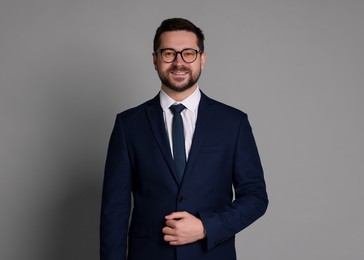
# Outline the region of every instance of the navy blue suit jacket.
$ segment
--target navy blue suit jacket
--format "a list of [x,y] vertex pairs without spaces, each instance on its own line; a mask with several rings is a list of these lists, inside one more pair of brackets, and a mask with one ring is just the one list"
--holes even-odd
[[[110,140],[105,171],[102,200],[100,235],[102,260],[204,260],[236,260],[234,240],[237,233],[249,225],[265,213],[268,203],[262,167],[250,125],[245,113],[211,99],[202,93],[193,141],[183,179],[179,184],[163,119],[163,114],[158,95],[153,99],[137,107],[118,114]],[[181,246],[172,246],[163,240],[162,229],[165,225],[165,216],[176,211],[187,211],[201,219],[207,233],[207,238],[193,243]],[[129,220],[131,208],[133,212]]]

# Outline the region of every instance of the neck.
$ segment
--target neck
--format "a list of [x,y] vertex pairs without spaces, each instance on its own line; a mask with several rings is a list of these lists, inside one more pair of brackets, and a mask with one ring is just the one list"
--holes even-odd
[[194,93],[194,92],[197,88],[197,84],[195,84],[195,85],[188,89],[182,92],[175,91],[168,88],[163,85],[162,86],[162,90],[170,97],[174,100],[178,102],[182,101],[188,97],[192,94]]

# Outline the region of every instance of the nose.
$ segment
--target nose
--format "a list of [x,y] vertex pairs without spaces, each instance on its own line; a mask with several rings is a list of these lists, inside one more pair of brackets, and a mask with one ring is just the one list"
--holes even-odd
[[175,60],[172,62],[178,64],[185,62],[184,61],[182,57],[182,53],[177,53],[176,56]]

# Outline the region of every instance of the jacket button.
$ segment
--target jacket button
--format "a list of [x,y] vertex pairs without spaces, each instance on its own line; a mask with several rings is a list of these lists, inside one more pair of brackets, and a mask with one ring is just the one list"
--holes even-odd
[[178,197],[178,201],[181,202],[183,202],[185,200],[183,196],[179,195]]

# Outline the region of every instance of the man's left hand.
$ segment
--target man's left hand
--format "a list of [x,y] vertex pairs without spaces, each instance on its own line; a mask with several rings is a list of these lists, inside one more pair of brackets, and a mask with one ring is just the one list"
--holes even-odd
[[171,245],[182,245],[192,243],[202,239],[205,237],[204,228],[202,221],[198,218],[191,214],[187,212],[174,212],[169,215],[165,217],[166,221],[166,226],[161,230],[164,234],[164,240]]

